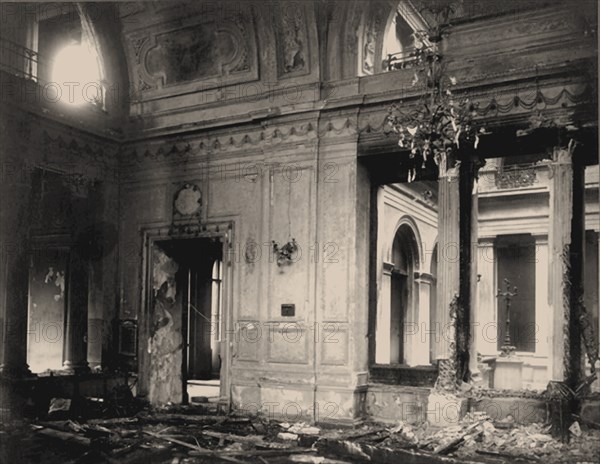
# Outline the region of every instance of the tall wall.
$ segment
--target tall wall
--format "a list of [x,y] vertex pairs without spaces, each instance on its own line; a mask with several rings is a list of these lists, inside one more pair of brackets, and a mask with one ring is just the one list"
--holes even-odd
[[[231,290],[224,311],[232,315],[225,329],[231,347],[230,395],[235,407],[272,408],[272,412],[292,412],[298,406],[298,414],[313,418],[324,407],[328,418],[352,418],[360,407],[355,391],[366,384],[366,350],[362,349],[367,333],[368,180],[357,164],[355,131],[345,126],[353,115],[327,114],[327,123],[312,115],[292,121],[273,121],[266,130],[254,124],[188,140],[193,149],[172,157],[136,155],[130,151],[121,190],[120,249],[129,251],[120,255],[120,317],[143,320],[148,308],[143,306],[146,285],[143,262],[148,251],[143,244],[143,231],[164,228],[173,221],[173,197],[184,184],[195,184],[202,192],[202,224],[232,223],[229,250],[223,260],[231,280],[224,285]],[[272,240],[281,245],[294,238],[299,248],[293,263],[279,266],[272,251]],[[295,315],[282,316],[281,304],[295,304]],[[140,392],[148,392],[148,379],[142,363]],[[165,145],[149,147],[155,155]],[[145,350],[147,340],[140,338],[140,350]]]
[[[158,3],[120,6],[132,92],[129,138],[122,151],[119,281],[119,317],[139,320],[140,393],[148,394],[147,334],[143,324],[148,310],[146,237],[168,229],[173,219],[173,197],[186,183],[196,185],[202,193],[201,221],[210,231],[233,224],[230,235],[228,321],[227,336],[231,344],[223,392],[235,406],[291,414],[299,407],[299,414],[320,419],[356,417],[362,411],[361,396],[368,382],[368,300],[367,293],[370,191],[368,173],[356,160],[357,155],[397,151],[397,141],[384,135],[389,102],[415,98],[412,69],[362,76],[361,69],[371,36],[380,47],[384,31],[396,2],[301,2],[297,8],[283,8],[283,3],[266,4],[225,2],[218,6],[201,2],[178,5]],[[577,17],[556,6],[539,11],[516,8],[505,16],[499,11],[477,11],[474,16],[492,15],[479,22],[461,18],[446,43],[445,52],[461,85],[474,87],[474,97],[486,105],[495,97],[505,105],[517,94],[528,100],[537,86],[551,96],[566,88],[575,95],[585,87],[578,79],[564,78],[564,61],[569,59],[583,71],[594,47],[585,39]],[[281,244],[296,239],[302,254],[294,264],[278,267],[271,251],[271,240]],[[196,25],[216,33],[223,45],[215,48],[212,38],[191,32]],[[545,81],[537,85],[539,72],[530,63],[547,63]],[[295,316],[281,316],[281,304],[295,304]],[[509,110],[518,117],[529,118],[529,110],[517,106]],[[492,109],[484,117],[503,117]],[[197,56],[188,46],[196,44]]]
[[[2,170],[13,184],[2,184],[2,244],[24,235],[28,224],[21,219],[31,190],[28,181],[13,175],[29,163],[102,180],[101,215],[107,224],[117,225],[118,243],[92,271],[91,314],[101,315],[106,334],[113,318],[138,319],[140,393],[149,393],[147,340],[148,236],[166,232],[174,219],[174,196],[186,183],[199,187],[202,198],[200,223],[223,238],[230,250],[227,262],[227,363],[223,390],[235,406],[291,414],[299,408],[299,414],[321,420],[356,417],[362,410],[361,398],[367,384],[368,311],[369,175],[356,156],[397,151],[397,139],[385,136],[385,119],[390,102],[416,100],[412,69],[364,76],[360,70],[374,39],[376,54],[398,2],[297,2],[296,4],[248,2],[131,2],[109,5],[94,23],[111,91],[106,111],[82,112],[41,101],[33,85],[3,86],[3,98],[19,99],[15,115],[2,112],[3,138],[10,142],[2,152],[10,167]],[[504,15],[499,11],[462,12],[445,44],[451,69],[462,86],[485,104],[495,101],[482,116],[488,120],[528,120],[531,109],[511,104],[516,94],[528,102],[540,91],[549,100],[544,109],[569,113],[578,103],[571,97],[586,89],[586,73],[595,72],[597,46],[584,8],[572,14],[566,4],[537,9],[518,7]],[[272,257],[271,240],[281,244],[294,237],[302,252],[295,263],[279,267]],[[1,270],[1,294],[16,281]],[[294,316],[281,316],[281,304],[295,304]],[[102,339],[104,354],[115,348],[108,335]],[[21,251],[26,243],[19,239],[8,247]],[[117,152],[119,157],[118,176],[114,175]]]
[[[5,99],[1,119],[1,196],[0,241],[2,245],[2,265],[0,271],[1,314],[6,324],[3,334],[6,338],[19,337],[27,333],[28,291],[30,265],[42,258],[43,249],[73,248],[88,258],[90,276],[88,317],[89,361],[93,367],[99,366],[104,355],[104,361],[110,363],[112,359],[108,355],[113,351],[111,335],[116,306],[116,279],[118,223],[118,178],[116,168],[118,145],[85,130],[76,128],[23,109],[19,100]],[[26,349],[27,342],[42,345],[49,342],[54,347],[62,345],[66,333],[54,331],[57,326],[62,327],[64,313],[59,320],[38,319],[29,329],[31,333],[19,344],[19,350]],[[53,195],[48,180],[51,176],[63,193]]]

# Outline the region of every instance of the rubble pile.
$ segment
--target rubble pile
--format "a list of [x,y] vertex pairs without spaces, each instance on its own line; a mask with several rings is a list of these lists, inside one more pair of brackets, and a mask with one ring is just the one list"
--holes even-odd
[[269,421],[259,417],[223,415],[199,406],[181,406],[160,410],[143,410],[130,417],[46,420],[0,426],[0,461],[73,464],[84,463],[163,463],[168,464],[233,462],[238,463],[301,463],[338,464],[364,462],[387,463],[502,463],[543,461],[547,463],[591,463],[600,461],[600,431],[577,425],[571,428],[571,441],[567,444],[554,440],[549,434],[548,427],[538,424],[519,426],[510,421],[495,422],[483,413],[468,413],[457,426],[439,429],[425,424],[415,426],[402,422],[392,425],[368,424],[358,428],[323,428],[304,422]]
[[600,430],[588,429],[584,432],[578,422],[574,422],[571,428],[571,441],[567,444],[554,439],[550,434],[550,426],[541,424],[519,425],[510,420],[495,422],[484,413],[468,413],[457,426],[435,429],[425,423],[417,427],[403,422],[384,430],[380,430],[363,438],[361,441],[375,443],[393,448],[414,449],[429,452],[435,455],[446,455],[464,459],[478,460],[485,457],[503,459],[506,463],[514,460],[533,461],[542,460],[547,463],[600,462]]

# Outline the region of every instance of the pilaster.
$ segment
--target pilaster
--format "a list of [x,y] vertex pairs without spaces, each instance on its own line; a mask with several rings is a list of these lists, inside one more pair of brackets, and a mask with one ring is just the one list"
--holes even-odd
[[394,264],[385,262],[383,266],[382,283],[381,288],[379,313],[377,318],[376,337],[376,353],[375,362],[378,364],[389,364],[391,361],[391,277]]
[[31,207],[32,193],[30,172],[25,165],[14,162],[15,174],[9,179],[3,179],[1,183],[0,196],[1,200],[0,207],[0,240],[2,247],[2,267],[0,274],[3,289],[0,310],[1,321],[0,374],[8,379],[31,375],[27,362],[27,331],[29,272],[28,259],[28,233],[31,220]]

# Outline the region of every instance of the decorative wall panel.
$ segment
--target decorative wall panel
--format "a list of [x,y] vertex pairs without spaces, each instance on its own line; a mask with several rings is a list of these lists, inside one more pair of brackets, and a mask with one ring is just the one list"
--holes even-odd
[[256,80],[258,75],[257,45],[253,18],[251,9],[244,7],[236,10],[235,14],[225,16],[205,15],[198,14],[182,20],[169,21],[153,26],[152,31],[144,29],[129,33],[128,38],[130,54],[133,60],[131,72],[136,82],[137,89],[144,97],[165,96],[201,90],[205,90],[225,85]]
[[304,4],[299,3],[283,7],[278,4],[273,10],[276,36],[278,73],[279,77],[289,77],[303,75],[310,73],[310,56],[309,35],[307,27],[307,18]]

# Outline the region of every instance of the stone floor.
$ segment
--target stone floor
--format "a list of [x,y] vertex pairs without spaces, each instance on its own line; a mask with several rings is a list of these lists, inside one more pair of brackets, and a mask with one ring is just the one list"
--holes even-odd
[[548,433],[547,427],[539,424],[522,425],[495,422],[481,413],[468,414],[457,426],[438,429],[426,425],[414,426],[400,422],[394,425],[366,424],[357,428],[325,428],[303,423],[293,424],[261,418],[216,414],[216,404],[208,403],[203,405],[180,406],[159,410],[143,409],[128,417],[86,419],[82,417],[12,422],[0,424],[0,463],[17,463],[82,464],[87,463],[163,463],[167,464],[232,462],[272,464],[296,462],[334,464],[367,462],[400,464],[477,463],[596,463],[600,461],[600,430],[583,426],[573,427],[570,444],[556,442]]

